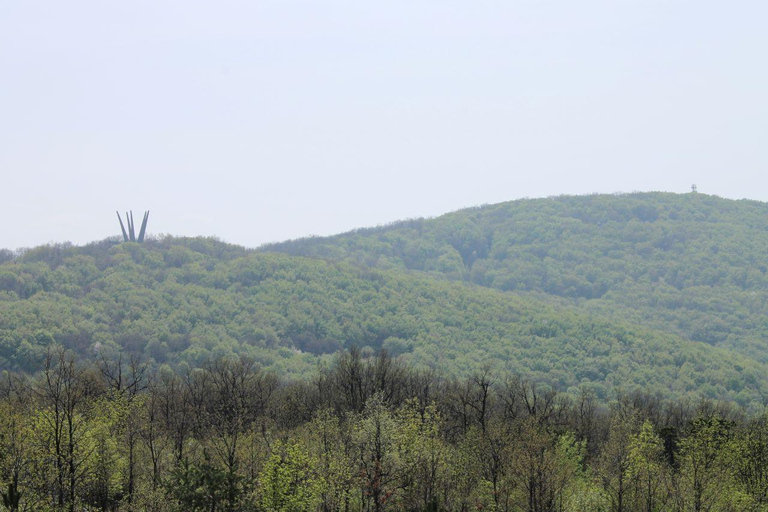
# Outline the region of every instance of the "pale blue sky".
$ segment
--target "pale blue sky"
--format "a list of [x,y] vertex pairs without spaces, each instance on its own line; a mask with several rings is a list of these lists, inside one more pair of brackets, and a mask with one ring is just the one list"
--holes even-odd
[[114,209],[152,210],[149,232],[215,236],[248,246],[312,234],[325,234],[417,216],[432,216],[463,207],[524,197],[643,190],[686,192],[695,181],[700,191],[726,197],[768,200],[765,174],[768,169],[768,1],[545,1],[291,1],[59,1],[5,0],[0,3],[0,171],[2,175],[0,247],[14,248],[54,241],[88,242],[120,233]]

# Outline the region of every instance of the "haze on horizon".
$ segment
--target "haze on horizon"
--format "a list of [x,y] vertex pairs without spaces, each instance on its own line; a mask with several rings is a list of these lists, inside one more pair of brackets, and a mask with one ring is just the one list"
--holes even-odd
[[51,241],[82,243],[120,234],[114,210],[152,211],[148,232],[181,235],[213,235],[245,246],[315,234],[329,234],[411,217],[432,216],[465,207],[525,197],[660,190],[686,193],[695,182],[702,193],[767,201],[768,69],[762,64],[768,43],[768,3],[756,1],[733,2],[660,0],[436,2],[266,1],[231,0],[109,3],[75,0],[68,2],[5,2],[0,7],[0,158],[4,194],[0,206],[0,248],[30,247]]

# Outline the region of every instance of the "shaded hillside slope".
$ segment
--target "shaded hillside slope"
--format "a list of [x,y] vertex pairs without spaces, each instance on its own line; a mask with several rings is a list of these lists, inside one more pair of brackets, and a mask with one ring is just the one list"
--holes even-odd
[[375,267],[418,270],[505,291],[528,292],[577,305],[583,310],[614,319],[629,320],[708,344],[725,347],[768,362],[768,215],[768,204],[755,201],[735,201],[702,194],[639,193],[623,195],[600,195],[523,200],[463,210],[436,218],[407,221],[372,229],[363,229],[331,237],[303,239],[262,247],[266,250]]
[[563,389],[589,385],[605,398],[617,387],[627,390],[638,387],[676,397],[692,394],[734,399],[744,404],[757,404],[768,389],[766,367],[732,352],[627,323],[601,320],[594,315],[503,292],[429,276],[392,270],[370,269],[278,254],[251,252],[208,239],[166,239],[142,244],[105,242],[84,247],[40,247],[0,266],[0,367],[33,369],[48,345],[57,342],[89,358],[122,351],[145,354],[157,363],[197,366],[209,358],[237,353],[251,355],[265,366],[300,376],[337,349],[356,345],[370,351],[385,348],[417,364],[439,368],[455,375],[467,375],[487,364],[525,374]]

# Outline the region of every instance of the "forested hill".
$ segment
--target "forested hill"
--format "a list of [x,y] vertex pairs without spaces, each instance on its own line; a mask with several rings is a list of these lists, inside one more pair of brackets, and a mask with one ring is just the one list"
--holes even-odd
[[367,268],[321,260],[251,251],[212,240],[167,238],[138,244],[110,240],[81,247],[44,245],[0,264],[0,368],[35,370],[48,347],[58,344],[76,351],[84,358],[114,357],[118,353],[139,354],[155,363],[188,368],[237,353],[251,356],[262,366],[295,375],[303,375],[339,349],[357,346],[369,354],[383,347],[417,365],[428,366],[456,375],[469,375],[488,364],[500,371],[510,370],[567,391],[587,386],[606,399],[617,389],[640,389],[672,396],[698,395],[734,399],[743,404],[758,404],[768,390],[767,367],[734,352],[625,322],[613,321],[563,305],[418,273]]
[[768,204],[755,201],[724,199],[704,194],[638,193],[621,195],[598,195],[521,200],[459,211],[433,219],[410,220],[372,229],[363,229],[327,238],[309,238],[266,246],[264,250],[385,268],[422,271],[505,291],[532,293],[540,298],[564,301],[606,318],[628,320],[680,335],[688,339],[734,350],[764,362],[768,360]]

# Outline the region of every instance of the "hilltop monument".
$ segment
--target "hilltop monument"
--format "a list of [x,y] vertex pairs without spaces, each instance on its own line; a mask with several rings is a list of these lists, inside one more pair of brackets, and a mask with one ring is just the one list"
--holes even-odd
[[126,223],[128,226],[128,231],[126,231],[125,226],[119,213],[116,211],[120,225],[124,240],[124,242],[132,241],[133,242],[143,242],[145,235],[147,222],[149,215],[149,211],[145,212],[138,236],[138,239],[135,235],[135,232],[132,211],[126,213]]

